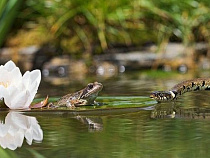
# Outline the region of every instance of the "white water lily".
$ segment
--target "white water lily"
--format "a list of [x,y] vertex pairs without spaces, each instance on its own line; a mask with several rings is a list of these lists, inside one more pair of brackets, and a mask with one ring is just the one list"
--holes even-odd
[[22,77],[20,70],[12,61],[8,61],[5,65],[1,65],[0,68],[0,98],[3,98],[6,105],[11,109],[25,109],[29,107],[34,98],[41,80],[41,74],[40,70],[34,70],[30,72],[28,70]]
[[11,112],[9,113],[8,113],[5,119],[5,123],[0,123],[0,146],[5,149],[6,148],[11,149],[9,150],[14,150],[18,147],[21,147],[25,137],[28,144],[31,145],[33,140],[35,140],[41,142],[43,139],[43,132],[35,117],[27,116],[21,114],[17,112]]

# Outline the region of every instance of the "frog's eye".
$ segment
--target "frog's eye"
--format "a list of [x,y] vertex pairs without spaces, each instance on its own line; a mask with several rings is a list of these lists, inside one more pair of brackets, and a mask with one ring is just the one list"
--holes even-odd
[[91,89],[93,88],[93,84],[88,84],[88,88]]

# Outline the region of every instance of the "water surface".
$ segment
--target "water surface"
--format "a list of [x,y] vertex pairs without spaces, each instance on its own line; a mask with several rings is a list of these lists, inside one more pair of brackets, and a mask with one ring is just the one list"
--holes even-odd
[[[124,76],[120,76],[106,80],[97,78],[97,81],[104,83],[104,88],[97,100],[98,102],[103,103],[101,106],[93,106],[78,108],[75,110],[62,109],[56,110],[38,110],[19,112],[15,111],[1,111],[1,119],[2,123],[0,135],[0,143],[5,142],[11,142],[6,149],[0,148],[0,154],[4,157],[24,158],[29,157],[43,158],[72,157],[142,157],[177,157],[207,157],[210,153],[208,147],[210,143],[210,115],[209,92],[197,92],[187,93],[175,103],[170,102],[168,103],[158,104],[148,97],[150,92],[154,90],[164,90],[169,88],[184,78],[188,78],[186,75],[183,77],[179,75],[171,77],[169,76],[165,78],[150,76],[143,74],[128,74]],[[92,82],[96,78],[85,81],[82,85],[80,81],[70,82],[67,86],[60,85],[54,86],[51,82],[41,86],[40,97],[44,97],[47,93],[53,96],[60,96],[64,93],[81,89],[88,82]],[[12,139],[19,132],[20,138]],[[47,84],[53,89],[46,88]],[[9,126],[12,130],[7,130]]]

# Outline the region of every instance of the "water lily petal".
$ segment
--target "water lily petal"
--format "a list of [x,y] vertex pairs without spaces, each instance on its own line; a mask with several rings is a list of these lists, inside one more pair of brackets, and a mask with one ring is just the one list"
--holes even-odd
[[32,98],[34,98],[36,94],[38,89],[39,83],[35,82],[28,88],[28,90]]
[[5,74],[4,75],[0,75],[0,82],[2,83],[8,81],[9,78],[10,80],[10,76],[7,70],[3,69],[1,71],[0,70],[1,74]]
[[[16,135],[16,134],[18,131],[20,129],[15,126],[13,125],[15,124],[5,124],[9,126],[9,129],[7,133],[8,133],[12,136]],[[5,123],[6,123],[6,122],[5,121]]]
[[34,129],[30,128],[26,130],[25,135],[26,140],[29,145],[33,144],[32,143],[33,137],[32,138],[33,134],[33,130]]
[[30,87],[33,82],[37,82],[39,86],[41,79],[41,74],[40,70],[34,70],[30,72],[28,71],[27,70],[23,76],[23,82],[26,87],[26,88]]
[[42,141],[43,139],[43,132],[41,128],[38,124],[37,122],[37,126],[32,129],[34,129],[33,132],[33,139],[37,141]]
[[22,75],[19,68],[17,67],[14,68],[10,71],[9,71],[3,67],[2,66],[0,70],[1,74],[5,74],[0,76],[0,81],[1,83],[6,82],[10,83],[9,82],[13,83],[13,81],[18,82],[19,82],[22,77]]
[[24,130],[22,129],[20,129],[16,135],[15,140],[14,138],[14,143],[17,144],[18,147],[21,147],[23,143],[24,137]]
[[[17,147],[21,147],[23,143],[25,137],[28,144],[31,145],[33,140],[42,141],[43,137],[43,132],[37,121],[35,117],[33,117],[22,115],[23,114],[16,112],[12,111],[6,116],[5,120],[5,124],[1,123],[0,124],[0,146],[5,149],[6,148],[7,148],[11,150],[15,150]],[[42,137],[42,139],[36,139],[37,135],[41,135]],[[35,132],[35,137],[34,135]]]
[[6,95],[7,91],[4,86],[0,85],[0,98],[2,98],[6,96],[7,96],[7,93]]
[[9,127],[8,126],[4,124],[0,124],[0,130],[1,128],[0,133],[0,137],[4,137],[7,133],[9,129]]
[[27,91],[22,93],[15,99],[17,100],[14,100],[13,105],[13,109],[24,109],[29,107],[31,102],[32,102],[33,98],[31,97],[29,92]]
[[31,81],[35,81],[39,83],[40,83],[41,79],[41,74],[40,70],[34,70],[32,71],[31,72],[31,76],[30,74]]
[[33,134],[32,132],[33,136],[33,139],[37,141],[39,141],[43,140],[43,131],[42,131],[40,126],[35,118],[33,119],[31,119],[31,124],[30,122],[31,128],[32,130],[33,128]]
[[16,87],[12,86],[11,86],[7,88],[5,88],[5,87],[1,89],[0,87],[0,90],[4,93],[2,95],[4,99],[4,101],[7,106],[12,104],[11,103],[11,102],[13,98],[18,94],[16,93],[19,93],[18,89]]
[[28,91],[15,91],[19,93],[16,93],[16,96],[12,95],[9,96],[11,97],[5,98],[4,97],[5,104],[11,109],[23,109],[29,107],[30,103],[29,104],[28,99],[32,100],[34,98],[30,98],[30,95]]
[[16,67],[16,66],[14,62],[10,60],[10,61],[7,62],[4,66],[6,70],[11,71]]
[[27,123],[27,119],[26,121],[25,116],[20,114],[21,113],[15,112],[9,112],[11,113],[7,114],[7,116],[5,120],[5,124],[7,124],[11,125],[16,128],[19,129],[19,128],[23,129],[27,129],[28,124]]
[[8,61],[4,66],[2,64],[0,67],[0,73],[5,75],[0,75],[0,98],[4,98],[4,101],[7,106],[11,109],[22,109],[29,108],[30,105],[37,92],[41,79],[41,74],[40,70],[34,70],[30,72],[28,70],[22,77],[20,70],[12,61]]
[[23,82],[26,89],[29,87],[30,83],[30,72],[28,71],[26,71],[23,76],[22,81]]
[[0,144],[4,149],[7,148],[11,150],[14,150],[18,147],[22,146],[22,145],[24,138],[24,133],[23,135],[22,130],[21,130],[17,132],[15,136],[14,135],[10,135],[9,132],[5,137],[1,137],[0,140]]
[[[12,143],[13,139],[13,136],[12,136],[8,134],[4,137],[0,137],[0,144],[3,149],[9,148],[10,150],[14,150],[18,147],[16,145]],[[7,141],[5,141],[5,138],[7,138]]]
[[9,74],[11,74],[8,76],[12,78],[10,78],[11,85],[14,85],[18,86],[18,85],[22,80],[21,81],[22,75],[19,68],[17,67],[13,69]]

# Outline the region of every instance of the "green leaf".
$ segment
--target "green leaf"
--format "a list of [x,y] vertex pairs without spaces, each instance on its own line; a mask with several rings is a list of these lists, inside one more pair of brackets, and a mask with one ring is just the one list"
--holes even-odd
[[0,43],[0,48],[3,43],[6,35],[10,28],[14,20],[17,15],[17,12],[21,3],[22,3],[22,0],[10,0],[6,2],[3,1],[5,0],[3,0],[0,5],[0,6],[2,10],[0,10],[0,40],[1,38]]

